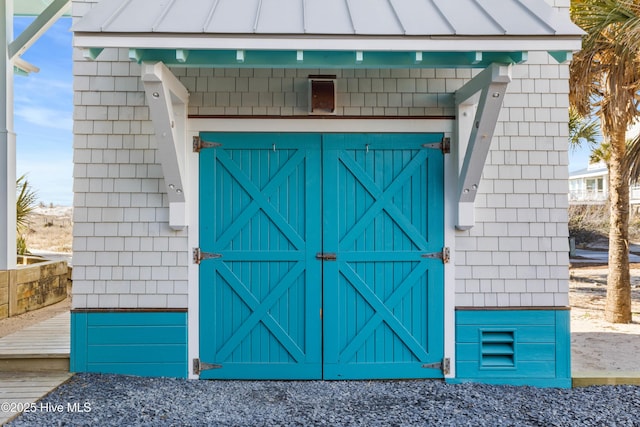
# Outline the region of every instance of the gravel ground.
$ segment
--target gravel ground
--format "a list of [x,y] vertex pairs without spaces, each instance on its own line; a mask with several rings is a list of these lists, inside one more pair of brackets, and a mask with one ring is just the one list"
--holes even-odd
[[640,426],[640,386],[609,386],[582,388],[568,390],[471,384],[451,385],[438,381],[346,381],[342,382],[228,381],[204,381],[131,377],[118,375],[78,374],[36,404],[35,410],[15,419],[9,426],[58,426],[73,425],[132,426],[348,426]]

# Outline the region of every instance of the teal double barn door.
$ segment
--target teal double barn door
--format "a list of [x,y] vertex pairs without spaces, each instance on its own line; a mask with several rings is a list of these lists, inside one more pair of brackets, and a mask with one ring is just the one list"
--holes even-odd
[[217,366],[201,372],[200,378],[257,379],[341,379],[442,377],[441,371],[426,366],[443,358],[443,307],[444,265],[435,255],[443,249],[443,153],[423,145],[441,141],[442,134],[372,134],[212,133],[200,135],[204,139],[221,145],[200,152],[200,250],[214,255],[200,263],[200,361]]

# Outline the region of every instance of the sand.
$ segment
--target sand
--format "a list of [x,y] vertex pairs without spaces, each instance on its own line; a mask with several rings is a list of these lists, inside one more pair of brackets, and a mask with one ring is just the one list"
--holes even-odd
[[632,283],[632,301],[633,323],[627,324],[612,324],[604,320],[604,310],[606,291],[607,267],[586,267],[571,269],[570,294],[571,311],[572,367],[573,372],[589,373],[595,371],[605,371],[614,375],[625,376],[634,373],[636,377],[640,372],[640,269],[633,267],[631,271]]

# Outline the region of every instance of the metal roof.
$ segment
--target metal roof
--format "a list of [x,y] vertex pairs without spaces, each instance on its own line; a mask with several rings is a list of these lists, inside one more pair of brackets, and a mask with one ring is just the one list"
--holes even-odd
[[101,0],[72,28],[76,32],[101,33],[144,33],[290,35],[430,36],[581,36],[582,31],[543,0],[212,0]]
[[84,56],[93,60],[105,48],[130,48],[130,59],[138,61],[161,61],[167,64],[198,67],[270,67],[293,68],[470,67],[483,68],[492,63],[515,63],[526,61],[528,51],[546,51],[561,63],[571,58],[571,52],[580,50],[583,31],[572,23],[567,14],[562,14],[542,0],[210,0],[100,0],[73,26],[75,47],[83,48]]

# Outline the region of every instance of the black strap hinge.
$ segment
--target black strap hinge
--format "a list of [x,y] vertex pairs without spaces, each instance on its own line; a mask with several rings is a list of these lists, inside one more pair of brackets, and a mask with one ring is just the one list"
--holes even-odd
[[442,263],[445,264],[449,263],[450,259],[450,250],[448,247],[444,247],[442,251],[440,252],[425,254],[422,255],[422,258],[437,259],[443,260],[442,261]]
[[198,136],[194,136],[193,139],[193,152],[199,153],[203,149],[210,148],[214,148],[222,146],[222,144],[221,143],[204,141]]
[[435,149],[439,149],[444,153],[442,154],[446,154],[450,153],[451,145],[451,141],[449,137],[443,137],[442,141],[438,143],[426,143],[421,146],[424,148]]
[[217,364],[213,364],[202,362],[201,362],[199,358],[195,358],[194,357],[192,366],[193,368],[193,374],[198,375],[203,371],[208,370],[216,369],[220,369],[224,366]]
[[450,372],[450,360],[449,358],[445,358],[440,362],[427,364],[423,364],[421,368],[430,369],[441,369],[444,375],[448,375]]
[[202,252],[200,248],[194,248],[193,251],[193,263],[196,264],[200,264],[202,260],[217,259],[222,258],[221,254],[214,253]]

